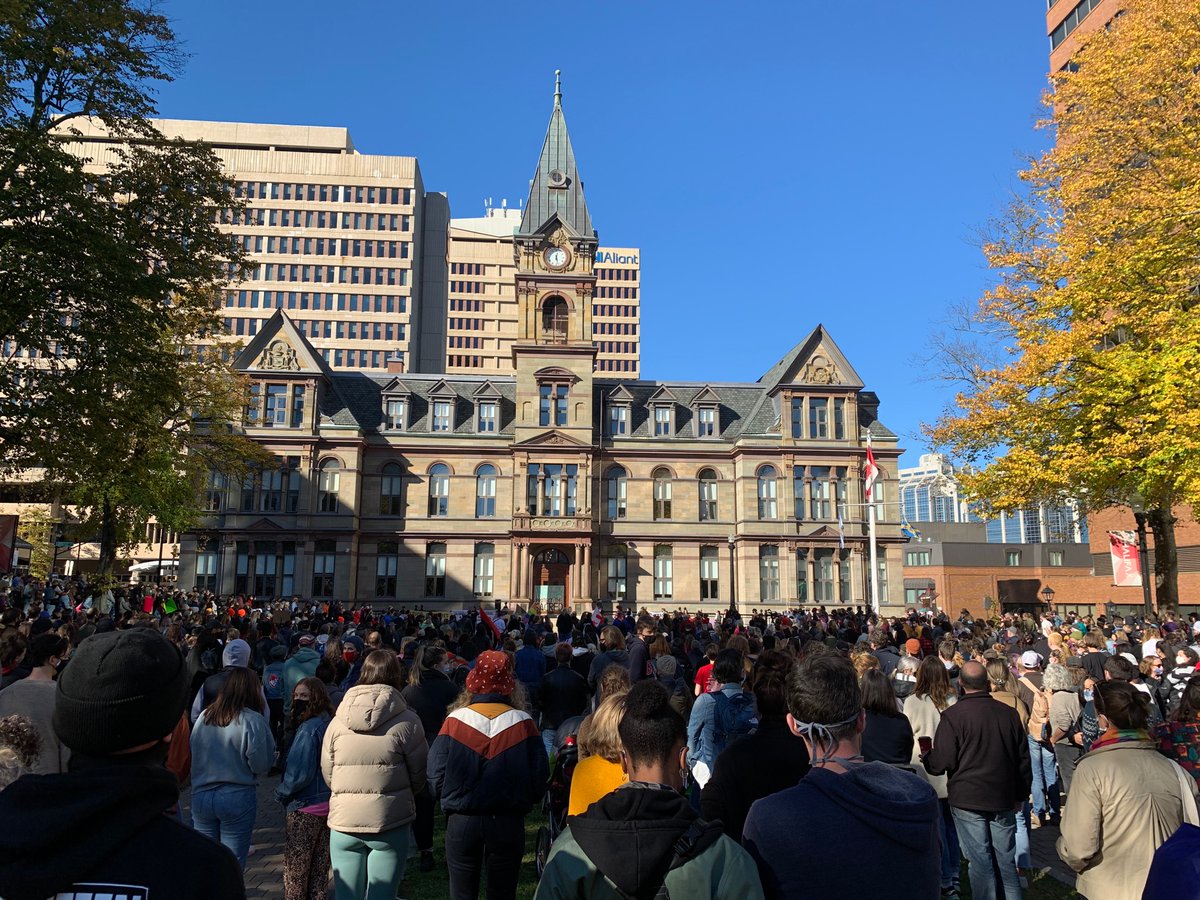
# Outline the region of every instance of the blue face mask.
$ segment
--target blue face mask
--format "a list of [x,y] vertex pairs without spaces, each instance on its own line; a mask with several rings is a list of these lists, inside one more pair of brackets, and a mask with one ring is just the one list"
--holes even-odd
[[1083,694],[1083,698],[1086,702],[1090,702],[1093,700],[1094,692],[1092,689],[1084,689]]

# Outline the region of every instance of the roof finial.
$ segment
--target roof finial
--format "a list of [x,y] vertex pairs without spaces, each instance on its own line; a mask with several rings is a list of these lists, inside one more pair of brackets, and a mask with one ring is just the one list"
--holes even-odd
[[561,70],[557,69],[555,71],[556,82],[555,99],[555,107],[561,106],[562,93],[561,88]]

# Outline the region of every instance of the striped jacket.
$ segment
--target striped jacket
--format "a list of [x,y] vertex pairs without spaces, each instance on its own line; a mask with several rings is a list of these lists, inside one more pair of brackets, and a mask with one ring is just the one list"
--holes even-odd
[[450,713],[430,749],[428,759],[428,782],[446,812],[481,815],[525,815],[543,795],[548,777],[548,760],[536,725],[528,714],[509,705],[506,697],[495,695],[477,695],[473,703]]

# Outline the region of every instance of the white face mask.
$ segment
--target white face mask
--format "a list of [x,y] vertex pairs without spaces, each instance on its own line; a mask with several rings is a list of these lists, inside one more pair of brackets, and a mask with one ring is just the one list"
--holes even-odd
[[1175,664],[1179,667],[1184,667],[1188,665],[1189,661],[1186,657],[1182,657],[1177,659]]

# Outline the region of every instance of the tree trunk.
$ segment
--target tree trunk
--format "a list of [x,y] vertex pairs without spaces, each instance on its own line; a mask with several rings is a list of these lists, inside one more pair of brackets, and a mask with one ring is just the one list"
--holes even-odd
[[100,536],[100,544],[98,556],[97,575],[97,580],[101,585],[106,586],[112,581],[112,573],[115,563],[115,558],[117,546],[117,531],[112,504],[106,495],[101,508]]
[[1176,519],[1170,507],[1152,509],[1147,511],[1147,519],[1154,537],[1154,580],[1156,608],[1161,616],[1168,608],[1177,609],[1179,601],[1178,574],[1178,557],[1175,530]]

